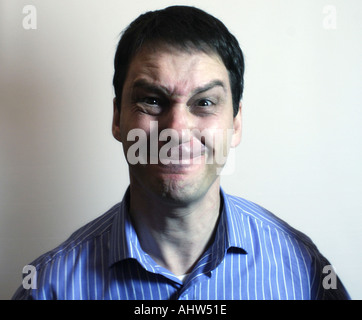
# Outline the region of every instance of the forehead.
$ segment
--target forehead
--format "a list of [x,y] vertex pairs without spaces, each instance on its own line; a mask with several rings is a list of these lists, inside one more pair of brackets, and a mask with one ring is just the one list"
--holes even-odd
[[216,54],[193,50],[188,51],[164,46],[160,48],[148,48],[148,46],[140,51],[133,59],[130,64],[125,84],[124,89],[131,89],[133,84],[140,80],[143,80],[166,88],[170,92],[176,95],[186,95],[195,88],[213,81],[218,81],[223,82],[226,89],[230,91],[228,72],[220,57]]

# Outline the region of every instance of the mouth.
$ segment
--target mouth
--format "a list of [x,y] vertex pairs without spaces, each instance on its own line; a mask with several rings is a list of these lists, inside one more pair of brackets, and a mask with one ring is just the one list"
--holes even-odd
[[161,163],[165,165],[170,164],[176,165],[191,164],[196,161],[201,159],[201,157],[205,154],[206,150],[205,146],[199,142],[196,143],[191,140],[190,141],[173,146],[169,146],[165,145],[161,147],[159,154],[159,159]]
[[159,153],[159,160],[160,164],[165,165],[180,166],[196,164],[200,164],[203,157],[206,153],[206,148],[204,144],[200,141],[196,139],[191,139],[190,141],[184,142],[180,144],[170,145],[167,143],[160,148]]

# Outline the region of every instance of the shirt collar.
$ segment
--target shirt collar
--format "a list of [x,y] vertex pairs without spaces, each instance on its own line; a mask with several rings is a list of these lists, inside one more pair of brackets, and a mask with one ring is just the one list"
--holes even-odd
[[119,212],[115,216],[112,226],[110,240],[110,245],[109,266],[117,262],[127,259],[134,259],[138,260],[142,264],[146,263],[150,263],[150,259],[149,255],[145,253],[142,249],[137,235],[130,218],[129,211],[129,207],[130,189],[128,188],[124,196],[119,208]]
[[249,250],[249,245],[246,237],[245,236],[245,224],[243,212],[242,208],[236,206],[232,199],[236,197],[226,194],[222,188],[220,188],[220,192],[221,198],[223,202],[223,208],[221,218],[223,220],[224,226],[223,228],[218,227],[220,231],[224,229],[226,233],[225,236],[225,246],[226,250],[232,247],[242,249],[246,254]]
[[225,193],[221,187],[220,189],[220,193],[222,204],[222,209],[213,244],[212,244],[208,250],[210,255],[209,263],[205,266],[204,272],[210,271],[217,267],[223,260],[227,251],[234,249],[233,252],[237,252],[243,254],[247,254],[247,246],[244,237],[244,230],[242,223],[242,219],[239,212],[230,199],[230,196]]
[[[116,214],[112,225],[110,241],[110,245],[109,266],[125,259],[135,259],[141,263],[145,268],[154,270],[155,266],[150,256],[142,250],[137,235],[130,218],[129,213],[129,202],[130,190],[128,188],[119,207],[119,212]],[[220,194],[223,207],[216,233],[214,242],[210,248],[212,255],[217,259],[213,260],[218,264],[222,260],[227,250],[231,248],[237,248],[240,252],[244,254],[248,252],[248,245],[244,235],[245,231],[241,213],[236,207],[230,199],[230,196],[225,193],[221,187]]]

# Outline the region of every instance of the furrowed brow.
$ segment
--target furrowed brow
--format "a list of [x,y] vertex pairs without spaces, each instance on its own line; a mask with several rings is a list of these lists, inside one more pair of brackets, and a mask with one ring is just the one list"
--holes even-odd
[[132,87],[134,89],[144,89],[151,92],[156,93],[161,93],[166,95],[170,95],[170,93],[168,89],[166,87],[158,85],[155,85],[143,79],[140,79],[135,81]]
[[[171,96],[172,94],[168,88],[164,86],[160,85],[155,85],[151,83],[144,79],[139,79],[134,82],[132,87],[133,91],[135,89],[144,89],[151,92],[156,93],[160,93],[166,95]],[[192,91],[191,96],[195,96],[195,95],[203,93],[216,87],[221,87],[226,94],[227,90],[226,87],[223,81],[219,80],[213,80],[206,84],[206,85],[198,87]]]
[[224,83],[220,80],[214,80],[201,87],[196,88],[193,92],[192,95],[193,96],[198,94],[203,93],[216,87],[221,87],[225,93],[226,91],[226,87]]

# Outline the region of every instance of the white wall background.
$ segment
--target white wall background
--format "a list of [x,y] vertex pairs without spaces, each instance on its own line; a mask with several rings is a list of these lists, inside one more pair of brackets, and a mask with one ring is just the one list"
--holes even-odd
[[[41,254],[57,245],[79,227],[98,216],[120,200],[128,184],[128,173],[120,146],[111,136],[113,58],[120,32],[138,15],[150,9],[159,9],[171,4],[189,4],[198,6],[221,19],[238,38],[245,54],[246,62],[243,141],[236,153],[237,167],[233,174],[223,177],[225,190],[257,202],[311,237],[326,257],[331,261],[354,299],[362,299],[362,200],[362,127],[361,60],[362,2],[358,0],[225,0],[221,1],[71,0],[0,0],[0,299],[9,299],[21,282],[22,267]],[[23,29],[24,6],[30,4],[37,8],[37,30]],[[336,26],[323,11],[328,4],[336,9]]]

